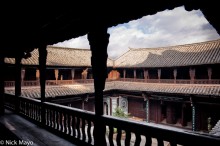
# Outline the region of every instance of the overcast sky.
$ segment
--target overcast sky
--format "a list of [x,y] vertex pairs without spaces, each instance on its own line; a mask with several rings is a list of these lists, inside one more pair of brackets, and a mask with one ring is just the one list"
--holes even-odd
[[[215,30],[204,17],[200,10],[194,10],[190,12],[185,11],[184,7],[179,7],[172,10],[167,10],[156,14],[143,17],[137,20],[130,21],[129,23],[121,24],[114,27],[109,28],[108,31],[110,34],[110,38],[108,48],[108,54],[110,58],[116,58],[123,54],[131,48],[149,48],[162,47],[176,45],[193,43],[211,40],[219,39],[220,37]],[[90,48],[89,43],[87,39],[87,35],[81,37],[54,44],[54,46],[58,46],[74,48],[83,48],[88,49]]]

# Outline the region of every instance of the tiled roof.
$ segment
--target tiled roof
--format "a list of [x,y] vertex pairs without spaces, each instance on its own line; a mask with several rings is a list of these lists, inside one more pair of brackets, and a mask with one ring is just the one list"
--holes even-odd
[[[73,67],[88,66],[88,67],[91,66],[91,51],[88,49],[84,49],[66,48],[49,46],[47,48],[48,53],[47,60],[47,65],[52,66],[69,66]],[[31,53],[32,57],[31,57],[27,59],[22,59],[22,64],[27,65],[38,65],[38,49],[34,49]],[[14,64],[15,62],[15,60],[11,58],[5,58],[5,62],[7,63]],[[107,65],[109,66],[113,66],[113,60],[109,59],[108,60]]]
[[[220,38],[219,40],[190,44],[174,46],[157,48],[143,48],[131,49],[116,60],[114,61],[109,58],[107,64],[110,68],[114,65],[116,67],[165,67],[184,66],[220,63]],[[74,67],[87,66],[91,66],[91,60],[90,62],[91,55],[91,51],[87,49],[81,49],[67,48],[48,46],[47,49],[48,50],[47,65],[54,66],[69,66]],[[22,59],[22,64],[29,65],[38,65],[38,50],[36,49],[31,53],[33,56],[27,59]],[[8,63],[14,64],[14,59],[10,58],[5,58],[5,62]]]
[[174,46],[157,48],[143,48],[131,49],[120,57],[115,61],[115,66],[118,67],[162,67],[183,66],[196,65],[207,64],[211,64],[220,63],[220,38],[219,40],[190,44]]
[[[106,85],[105,91],[106,91],[114,89],[132,91],[143,91],[152,92],[181,94],[210,95],[215,96],[219,96],[220,94],[220,85],[216,85],[210,84],[211,85],[193,84],[189,84],[191,85],[185,84],[169,84],[149,83],[141,83],[129,82],[117,81],[113,81],[111,82],[107,82]],[[53,97],[57,96],[74,95],[88,93],[92,93],[94,92],[94,88],[93,84],[80,84],[76,85],[48,86],[46,88],[46,97]],[[40,88],[38,87],[23,87],[22,90],[22,96],[27,97],[36,98],[40,98]],[[10,94],[14,94],[14,88],[6,88],[5,91]]]
[[220,120],[219,120],[209,133],[210,134],[217,136],[220,136]]

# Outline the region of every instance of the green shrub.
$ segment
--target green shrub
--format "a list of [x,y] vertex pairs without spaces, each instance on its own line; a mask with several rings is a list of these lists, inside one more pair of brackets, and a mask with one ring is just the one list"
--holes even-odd
[[115,110],[115,112],[113,112],[113,116],[119,117],[122,118],[127,118],[131,115],[130,114],[126,114],[123,110],[122,108],[118,107],[116,107]]

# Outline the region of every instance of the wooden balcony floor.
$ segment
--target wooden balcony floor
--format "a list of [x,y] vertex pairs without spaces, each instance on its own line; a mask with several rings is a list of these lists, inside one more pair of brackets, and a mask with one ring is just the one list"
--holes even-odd
[[[25,141],[30,142],[32,141],[34,146],[77,146],[70,142],[42,128],[34,124],[18,115],[15,114],[8,110],[6,110],[6,114],[4,116],[0,116],[0,128],[1,128],[0,140],[4,139],[4,142],[6,142],[6,140],[15,140],[17,143],[22,142],[21,140]],[[5,126],[7,130],[10,130],[6,133],[10,133],[11,131],[11,134],[4,135],[3,131],[6,132],[5,130]],[[15,137],[11,136],[14,135],[15,135]],[[11,138],[15,138],[16,139],[11,139]],[[2,129],[4,126],[4,130]]]

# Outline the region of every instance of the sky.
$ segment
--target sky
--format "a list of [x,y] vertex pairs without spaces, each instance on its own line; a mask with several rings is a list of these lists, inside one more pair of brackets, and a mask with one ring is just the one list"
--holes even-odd
[[[177,7],[177,8],[156,13],[155,15],[151,15],[145,16],[139,19],[128,22],[129,23],[120,24],[114,27],[108,28],[108,33],[110,34],[110,38],[108,48],[108,54],[109,58],[115,59],[117,58],[129,50],[129,48],[151,48],[171,46],[178,45],[187,44],[206,41],[220,39],[220,37],[216,31],[209,23],[203,15],[200,10],[194,10],[189,12],[184,9],[184,7]],[[87,39],[87,35],[76,38],[68,40],[54,44],[54,46],[74,48],[90,49],[89,43]]]

